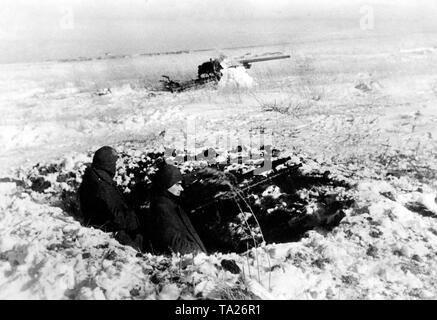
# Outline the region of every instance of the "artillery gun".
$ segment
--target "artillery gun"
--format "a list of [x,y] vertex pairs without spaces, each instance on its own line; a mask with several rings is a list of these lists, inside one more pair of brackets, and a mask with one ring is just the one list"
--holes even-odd
[[198,77],[195,79],[184,81],[178,81],[170,79],[170,77],[166,75],[161,76],[165,79],[159,81],[163,84],[163,88],[165,91],[176,92],[180,92],[194,88],[200,87],[208,83],[218,83],[223,75],[222,70],[226,68],[234,68],[242,66],[246,69],[250,69],[253,63],[284,59],[290,58],[290,55],[272,55],[268,56],[261,56],[250,58],[238,59],[229,63],[224,64],[224,57],[213,59],[203,63],[198,66]]

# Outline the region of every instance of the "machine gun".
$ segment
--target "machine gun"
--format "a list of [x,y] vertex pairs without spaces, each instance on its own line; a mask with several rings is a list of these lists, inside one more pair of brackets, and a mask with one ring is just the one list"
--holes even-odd
[[[291,159],[288,157],[273,161],[272,166],[273,174],[270,175],[252,183],[238,188],[238,191],[243,193],[263,184],[272,182],[277,178],[284,175],[288,175],[296,172],[302,165],[301,163],[297,164],[290,165],[286,165],[285,167],[278,170],[276,168],[281,165],[285,164]],[[222,191],[213,196],[210,200],[202,204],[191,210],[191,213],[195,213],[216,203],[221,200],[234,198],[235,196],[234,192],[232,189],[228,191]],[[242,179],[243,178],[253,177],[256,168],[242,175]]]

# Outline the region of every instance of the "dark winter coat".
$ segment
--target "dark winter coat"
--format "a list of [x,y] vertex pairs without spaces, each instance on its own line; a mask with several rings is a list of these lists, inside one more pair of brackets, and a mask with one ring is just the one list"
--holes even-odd
[[95,153],[92,165],[86,169],[82,183],[79,189],[80,205],[85,224],[94,226],[108,232],[125,231],[129,233],[134,231],[139,228],[138,220],[134,212],[129,209],[124,200],[113,179],[115,172],[117,156],[115,150],[110,147],[102,147]]
[[97,169],[92,166],[86,169],[79,191],[81,211],[83,215],[85,224],[100,228],[105,231],[112,232],[124,230],[130,232],[136,230],[139,226],[135,214],[126,205],[122,195],[109,174],[101,169]]
[[189,218],[178,203],[178,199],[167,191],[165,191],[152,199],[151,205],[150,232],[153,250],[156,254],[176,252],[184,254],[199,252],[206,252],[204,245],[193,226]]

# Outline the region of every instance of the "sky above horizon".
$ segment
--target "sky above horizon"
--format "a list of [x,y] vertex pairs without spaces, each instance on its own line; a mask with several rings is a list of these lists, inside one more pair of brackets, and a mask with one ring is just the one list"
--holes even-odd
[[283,41],[298,33],[324,30],[333,31],[345,28],[359,28],[360,20],[369,6],[374,11],[375,25],[380,27],[391,21],[401,29],[409,21],[429,29],[434,27],[434,18],[437,13],[437,1],[431,0],[279,0],[272,1],[264,0],[109,0],[0,0],[0,63],[31,61],[101,55],[105,52],[128,54],[134,53],[208,48],[212,47],[252,44],[256,41]]

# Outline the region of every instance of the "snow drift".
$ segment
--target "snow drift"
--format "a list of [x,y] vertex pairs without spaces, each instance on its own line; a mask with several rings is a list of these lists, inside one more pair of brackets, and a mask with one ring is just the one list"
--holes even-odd
[[225,88],[229,89],[236,88],[240,88],[245,89],[252,88],[255,84],[254,79],[249,75],[244,67],[238,66],[239,67],[226,68],[222,70],[223,75],[219,82],[218,86],[223,89]]
[[[132,248],[119,244],[111,234],[82,226],[64,211],[63,207],[52,195],[71,190],[68,184],[81,179],[68,173],[81,171],[90,157],[84,154],[73,159],[69,157],[51,164],[39,165],[36,171],[24,172],[19,179],[0,182],[0,299],[155,299],[225,299],[230,298],[251,299],[353,299],[436,298],[437,259],[434,253],[437,248],[437,222],[434,216],[424,216],[402,205],[412,201],[419,202],[434,211],[429,199],[435,199],[435,191],[405,178],[394,178],[386,182],[365,179],[354,188],[355,206],[346,211],[346,217],[331,232],[321,229],[310,231],[300,242],[277,244],[264,244],[241,253],[162,256],[140,253]],[[271,201],[281,199],[280,189],[270,186],[261,193]],[[44,172],[51,185],[42,183],[35,185],[25,177],[34,177],[36,172]],[[125,189],[131,186],[133,177],[126,172],[118,180]],[[311,160],[305,164],[304,171],[324,170],[323,166]],[[238,267],[237,271],[224,268],[223,260],[233,260]],[[134,151],[129,155],[142,159],[142,154]],[[196,163],[190,160],[188,167]],[[336,175],[335,168],[329,168]]]

